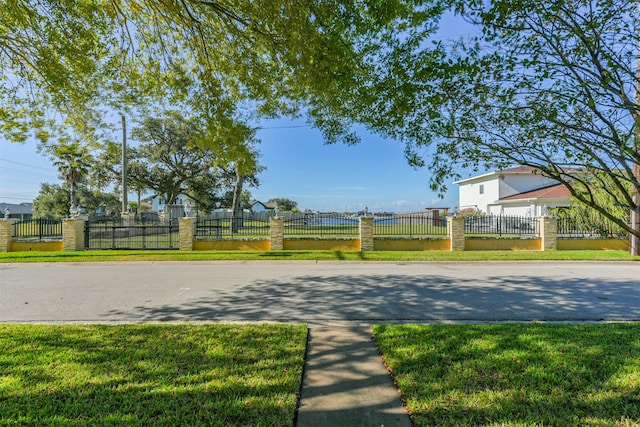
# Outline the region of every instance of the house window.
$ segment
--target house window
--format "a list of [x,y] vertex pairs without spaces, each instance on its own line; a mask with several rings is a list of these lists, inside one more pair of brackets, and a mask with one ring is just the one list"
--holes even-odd
[[480,184],[479,189],[479,194],[484,194],[484,185],[482,184]]

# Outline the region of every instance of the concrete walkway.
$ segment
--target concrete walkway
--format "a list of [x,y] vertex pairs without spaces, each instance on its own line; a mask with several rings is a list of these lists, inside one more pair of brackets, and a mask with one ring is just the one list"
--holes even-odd
[[400,396],[383,363],[369,329],[365,327],[343,327],[311,326],[309,332],[308,351],[299,410],[297,420],[297,427],[366,427],[411,427],[412,423],[401,401]]

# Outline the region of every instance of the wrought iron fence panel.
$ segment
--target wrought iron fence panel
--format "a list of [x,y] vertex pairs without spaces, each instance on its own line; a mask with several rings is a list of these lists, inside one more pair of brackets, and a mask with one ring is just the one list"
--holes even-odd
[[147,225],[132,225],[122,224],[122,221],[115,220],[110,222],[91,223],[87,222],[85,225],[85,248],[90,249],[179,249],[179,226],[169,223],[165,224]]
[[557,233],[558,237],[593,238],[628,238],[628,232],[604,217],[595,217],[591,218],[587,217],[579,218],[564,217],[566,218],[557,218]]
[[171,220],[166,219],[158,213],[152,212],[147,212],[145,213],[140,213],[135,215],[135,221],[143,224],[154,223],[164,223]]
[[465,234],[472,235],[493,235],[502,236],[506,235],[525,236],[529,237],[534,236],[539,236],[539,227],[537,218],[533,217],[498,215],[488,215],[484,216],[477,216],[465,217]]
[[233,218],[229,216],[223,216],[198,218],[196,222],[195,237],[196,240],[219,240],[223,239],[254,238],[262,238],[270,235],[270,226],[268,217],[261,215],[256,215],[244,214],[239,218]]
[[374,229],[374,236],[399,236],[412,238],[415,237],[438,236],[447,235],[447,222],[446,217],[440,217],[424,214],[397,214],[386,216],[376,216],[373,221]]
[[94,215],[96,216],[91,216],[86,220],[85,225],[102,224],[106,224],[114,226],[123,224],[123,217],[116,215]]
[[223,231],[223,219],[215,219],[197,218],[196,226],[194,238],[197,240],[218,240],[222,239]]
[[359,217],[343,214],[297,214],[283,217],[284,236],[291,237],[314,236],[322,238],[329,237],[358,236],[360,220]]
[[47,238],[52,239],[52,238],[61,239],[62,237],[62,220],[58,220],[46,218],[38,218],[27,220],[19,221],[13,224],[13,228],[12,237],[16,238],[43,239]]

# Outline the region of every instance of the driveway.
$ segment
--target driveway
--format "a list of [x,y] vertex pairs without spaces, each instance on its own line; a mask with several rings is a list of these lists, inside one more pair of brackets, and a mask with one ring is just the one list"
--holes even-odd
[[213,262],[58,263],[0,264],[0,322],[161,322],[260,321],[303,322],[320,324],[398,322],[586,321],[615,321],[640,320],[640,263],[632,262],[327,262]]

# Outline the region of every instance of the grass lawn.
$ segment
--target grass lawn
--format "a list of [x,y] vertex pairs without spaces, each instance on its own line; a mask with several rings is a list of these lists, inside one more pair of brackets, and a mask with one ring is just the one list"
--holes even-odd
[[136,261],[213,261],[284,260],[329,261],[500,261],[545,260],[556,261],[560,260],[581,261],[640,261],[640,257],[634,257],[625,251],[582,250],[552,251],[468,251],[462,252],[440,251],[312,251],[189,251],[165,250],[96,250],[94,251],[82,251],[46,252],[42,251],[24,252],[0,252],[0,262],[39,262]]
[[[0,425],[124,426],[203,425],[219,426],[292,426],[303,369],[306,334],[305,325],[20,325],[0,324]],[[417,426],[640,426],[640,323],[561,325],[560,324],[510,324],[488,325],[374,325],[373,333]]]
[[548,324],[450,325],[378,325],[373,328],[375,337],[413,418],[416,426],[640,426],[640,323],[612,324],[553,325]]
[[0,425],[40,426],[45,425],[81,426],[94,425],[125,426],[175,426],[179,425],[236,426],[292,426],[302,372],[306,338],[306,326],[272,325],[132,325],[117,326],[39,325],[18,325],[0,324]]

